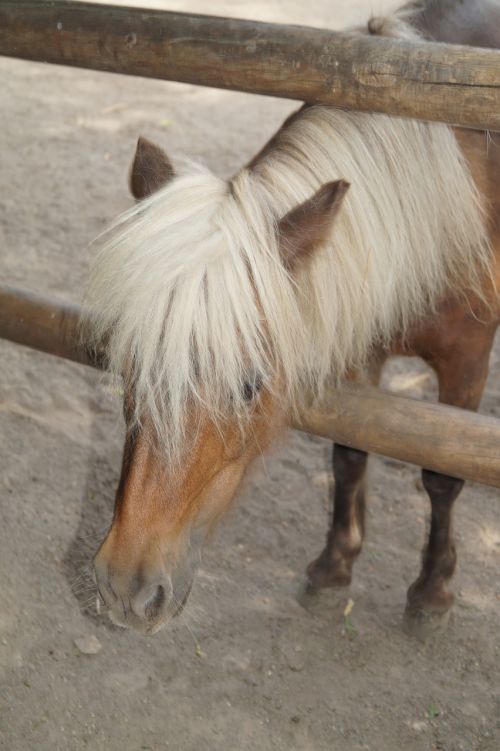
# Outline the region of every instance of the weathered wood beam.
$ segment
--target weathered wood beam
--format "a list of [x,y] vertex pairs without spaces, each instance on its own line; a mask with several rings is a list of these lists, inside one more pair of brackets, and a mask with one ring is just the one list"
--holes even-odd
[[0,0],[0,54],[26,59],[263,94],[366,111],[374,111],[483,129],[500,130],[500,51],[431,43],[419,43],[310,28],[190,14],[60,0]]
[[38,294],[0,284],[0,337],[7,340],[79,363],[95,367],[102,367],[104,361],[103,352],[93,354],[84,346],[80,321],[81,310],[78,305],[56,303]]
[[[397,396],[386,391],[351,383],[344,383],[342,388],[328,395],[319,409],[308,409],[297,419],[293,427],[356,448],[416,464],[446,474],[500,487],[500,420],[455,408]],[[44,297],[1,285],[0,290],[0,337],[39,350],[80,363],[101,368],[104,360],[102,352],[94,356],[83,346],[79,332],[80,311],[79,306],[54,303]]]
[[310,409],[303,413],[293,426],[297,429],[333,440],[344,445],[411,463],[448,475],[500,487],[500,420],[454,407],[395,395],[381,389],[345,381],[341,389],[328,395],[319,408]]

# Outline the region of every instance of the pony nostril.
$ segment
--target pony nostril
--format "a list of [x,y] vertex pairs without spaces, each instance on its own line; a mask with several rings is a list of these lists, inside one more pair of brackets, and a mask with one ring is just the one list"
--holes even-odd
[[155,591],[146,603],[144,609],[145,616],[149,619],[153,619],[158,615],[162,608],[165,602],[166,598],[165,588],[161,585],[158,585]]

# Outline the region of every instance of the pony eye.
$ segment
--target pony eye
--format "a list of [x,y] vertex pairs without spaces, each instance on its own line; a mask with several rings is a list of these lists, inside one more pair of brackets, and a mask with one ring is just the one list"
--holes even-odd
[[245,381],[243,385],[243,397],[246,402],[249,402],[253,400],[262,387],[262,376],[257,376],[251,381]]

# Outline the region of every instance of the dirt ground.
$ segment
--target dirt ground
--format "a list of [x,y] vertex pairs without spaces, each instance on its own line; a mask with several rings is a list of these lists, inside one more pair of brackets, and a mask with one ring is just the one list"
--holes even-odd
[[[403,632],[401,619],[407,587],[416,576],[428,519],[428,505],[416,468],[380,458],[371,459],[368,538],[349,593],[321,595],[306,608],[298,597],[306,564],[322,547],[328,516],[329,443],[298,434],[291,437],[252,472],[236,506],[207,551],[188,611],[173,627],[150,639],[117,629],[95,611],[87,578],[88,562],[110,520],[123,434],[119,400],[99,373],[6,343],[0,343],[0,749],[7,751],[161,751],[292,751],[432,751],[497,751],[500,747],[500,524],[498,490],[468,485],[457,504],[456,523],[459,563],[454,585],[458,597],[448,629],[423,644]],[[128,205],[126,173],[138,133],[159,141],[175,156],[201,160],[219,174],[228,175],[255,153],[295,104],[284,101],[3,59],[1,63],[0,236],[2,280],[70,301],[80,299],[89,259],[88,243],[118,211]],[[197,1],[144,3],[144,5],[336,27],[358,22],[388,4],[346,0]],[[415,360],[389,366],[384,382],[401,393],[432,397],[436,388],[432,376]],[[500,347],[497,343],[482,412],[500,415]],[[83,654],[74,641],[94,636],[102,647],[97,654]],[[352,629],[346,627],[342,613],[349,597],[353,599]]]

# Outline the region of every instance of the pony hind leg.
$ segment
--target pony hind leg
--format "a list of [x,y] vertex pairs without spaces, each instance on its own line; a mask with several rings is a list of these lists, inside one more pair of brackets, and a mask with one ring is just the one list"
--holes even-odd
[[[408,589],[405,622],[410,631],[425,636],[428,629],[432,631],[435,626],[446,620],[454,599],[453,594],[447,590],[447,584],[453,575],[457,558],[453,534],[452,515],[453,505],[464,485],[463,480],[422,469],[422,481],[431,501],[431,517],[429,537],[423,551],[420,575]],[[496,327],[482,325],[467,315],[454,328],[452,319],[446,328],[448,335],[436,342],[436,352],[425,352],[424,358],[437,373],[439,386],[439,401],[445,403],[474,411],[478,409],[488,374],[488,363]],[[449,334],[455,329],[457,336],[450,341]]]

